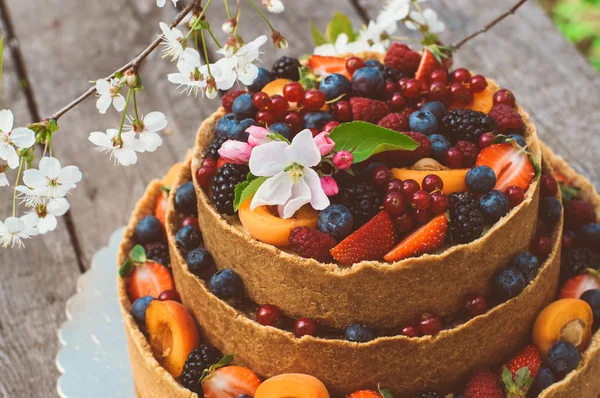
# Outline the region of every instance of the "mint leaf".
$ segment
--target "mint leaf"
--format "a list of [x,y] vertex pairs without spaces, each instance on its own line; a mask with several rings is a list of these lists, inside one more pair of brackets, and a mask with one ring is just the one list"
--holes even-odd
[[[250,182],[246,181],[241,183],[236,186],[235,192],[234,209],[236,212],[242,204],[253,197],[262,184],[267,180],[267,177],[258,177]],[[240,189],[238,198],[238,187],[244,184],[244,186]]]
[[132,260],[128,259],[120,267],[118,272],[120,277],[122,278],[126,277],[130,275],[134,268],[134,264]]
[[405,150],[412,151],[418,147],[417,143],[409,137],[398,132],[365,122],[358,121],[348,123],[344,123],[338,126],[331,132],[330,137],[335,143],[335,150],[340,151],[344,150],[349,151],[354,155],[354,163],[359,163],[378,153],[393,150]]
[[338,11],[336,11],[332,19],[329,23],[326,30],[326,37],[330,43],[335,43],[337,38],[340,34],[344,33],[349,37],[349,42],[353,42],[355,39],[355,33],[353,28],[352,23],[348,16],[345,15]]
[[300,79],[299,81],[305,90],[307,90],[318,87],[317,86],[317,81],[318,81],[317,77],[308,66],[304,66],[299,69],[300,75]]
[[234,358],[234,354],[230,354],[225,356],[216,364],[212,365],[208,368],[204,370],[201,376],[199,381],[201,382],[209,375],[215,371],[223,367],[227,366],[232,362]]
[[310,27],[312,36],[315,46],[319,46],[328,43],[326,39],[315,24],[311,19],[310,23]]
[[289,146],[290,142],[290,141],[282,135],[278,133],[274,132],[271,131],[269,135],[266,137],[268,138],[272,141],[281,141],[287,143]]
[[393,396],[390,392],[390,391],[386,389],[382,389],[378,384],[378,391],[382,396],[384,398],[393,398]]
[[515,379],[515,383],[518,390],[525,392],[529,390],[533,381],[528,367],[523,367],[516,372]]
[[145,263],[147,260],[145,249],[140,245],[136,245],[131,251],[129,256],[132,261],[136,263]]
[[564,202],[567,202],[575,198],[579,195],[580,189],[561,182],[559,185],[560,187],[562,198]]

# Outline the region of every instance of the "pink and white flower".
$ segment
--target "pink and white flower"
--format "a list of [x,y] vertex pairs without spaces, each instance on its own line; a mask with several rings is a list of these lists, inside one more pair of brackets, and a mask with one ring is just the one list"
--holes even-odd
[[324,131],[315,136],[314,140],[316,144],[319,149],[321,156],[325,156],[329,155],[335,146],[335,142],[329,137],[329,132]]
[[334,196],[338,194],[339,192],[339,187],[336,181],[333,177],[329,176],[323,176],[320,181],[323,189],[323,190],[328,197]]
[[268,129],[260,126],[251,126],[245,130],[249,133],[248,144],[253,147],[254,147],[270,142],[271,140],[268,136],[272,133]]
[[218,152],[221,157],[233,163],[242,164],[247,164],[250,159],[252,150],[252,146],[245,142],[233,140],[229,140],[224,142]]

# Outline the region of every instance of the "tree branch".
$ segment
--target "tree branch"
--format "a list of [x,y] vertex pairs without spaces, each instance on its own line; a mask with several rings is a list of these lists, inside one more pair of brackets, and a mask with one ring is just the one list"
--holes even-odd
[[[162,41],[162,35],[155,39],[152,43],[141,52],[133,59],[105,78],[107,80],[114,78],[117,73],[122,73],[131,68],[138,69],[141,63],[159,46]],[[52,115],[51,118],[57,120],[69,111],[89,97],[93,95],[96,91],[96,87],[91,87],[70,103]],[[171,28],[177,27],[185,17],[188,14],[195,8],[199,0],[194,0],[189,2],[185,8],[176,16],[170,25]]]
[[467,36],[451,47],[453,51],[455,51],[462,47],[465,43],[478,36],[488,31],[504,19],[509,16],[515,13],[527,0],[519,0],[516,4],[507,11],[492,21],[483,28]]

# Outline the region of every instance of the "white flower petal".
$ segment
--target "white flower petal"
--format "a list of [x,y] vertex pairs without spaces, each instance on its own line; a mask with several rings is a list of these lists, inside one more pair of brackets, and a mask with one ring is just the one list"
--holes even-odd
[[288,147],[287,143],[280,141],[273,141],[254,148],[249,163],[250,171],[257,176],[272,176],[283,171],[285,167],[289,165],[290,162],[284,150]]
[[59,176],[62,169],[61,165],[59,160],[53,157],[45,157],[40,160],[39,165],[39,169],[47,178],[51,179],[55,179]]
[[140,143],[147,152],[153,152],[161,146],[163,142],[161,138],[157,133],[151,132],[144,132],[139,135],[139,139]]
[[251,205],[251,210],[264,205],[282,205],[288,202],[292,193],[292,187],[294,185],[287,172],[281,171],[281,172],[266,180],[257,191],[252,200]]
[[14,147],[10,145],[6,144],[0,144],[0,159],[7,161],[8,165],[12,170],[18,167],[20,162],[20,159]]
[[106,114],[106,113],[112,102],[112,98],[108,95],[102,95],[97,99],[96,103],[96,107],[101,114]]
[[296,135],[290,146],[286,147],[284,151],[287,156],[291,161],[307,167],[313,167],[319,164],[321,160],[320,152],[315,142],[309,129],[305,129]]
[[10,136],[10,140],[19,148],[24,149],[29,148],[35,144],[35,133],[31,130],[27,128],[15,128],[12,132]]
[[124,97],[120,94],[119,94],[112,99],[114,108],[119,112],[121,112],[124,110],[126,103],[126,101]]
[[301,178],[297,183],[293,185],[292,190],[291,199],[284,205],[283,211],[282,218],[287,219],[292,217],[301,207],[310,202],[311,198],[311,190],[307,183]]
[[321,184],[320,179],[318,175],[314,170],[309,168],[305,168],[305,172],[304,179],[310,188],[311,194],[310,199],[310,203],[312,207],[316,210],[323,210],[330,205],[330,201],[325,193]]
[[0,187],[9,186],[10,186],[10,184],[7,177],[5,173],[0,173]]
[[157,0],[156,3],[158,7],[162,7],[161,8],[165,6],[166,2],[166,0]]
[[104,147],[107,148],[112,147],[112,143],[111,139],[106,133],[98,132],[91,132],[88,139],[95,145],[100,147]]
[[25,223],[22,219],[15,217],[10,217],[5,220],[4,225],[9,233],[18,233],[25,229],[26,228],[26,224]]
[[27,169],[23,174],[23,181],[25,185],[34,189],[41,190],[45,190],[48,185],[48,180],[45,174],[41,171],[37,169]]
[[168,126],[168,122],[165,116],[162,112],[156,112],[156,111],[148,114],[143,118],[143,122],[147,131],[154,132],[158,132],[162,130]]
[[50,214],[48,214],[44,217],[39,219],[37,223],[37,230],[38,228],[40,234],[44,234],[55,230],[57,226],[57,219],[54,215]]
[[12,130],[14,121],[14,117],[12,111],[7,109],[4,109],[0,111],[0,131],[4,133],[8,133]]
[[54,199],[49,202],[47,206],[47,211],[51,214],[58,217],[64,215],[69,210],[70,206],[69,201],[65,198],[61,198],[57,199]]
[[70,183],[74,184],[80,182],[82,178],[82,174],[77,166],[65,166],[61,171],[59,175],[58,180],[62,183]]
[[110,84],[107,80],[103,79],[100,79],[96,81],[96,89],[97,93],[101,96],[106,96],[106,95],[110,96]]
[[115,151],[115,156],[118,162],[123,166],[128,166],[133,165],[137,163],[137,156],[134,150],[132,149],[126,148],[122,148]]

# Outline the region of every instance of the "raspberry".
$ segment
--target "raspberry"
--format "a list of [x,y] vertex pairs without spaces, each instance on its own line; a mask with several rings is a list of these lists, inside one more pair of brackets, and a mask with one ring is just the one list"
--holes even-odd
[[235,91],[230,91],[225,94],[222,98],[222,105],[227,113],[231,113],[232,111],[232,105],[235,99],[241,95],[246,93],[246,91],[244,90],[233,90]]
[[385,56],[384,63],[386,66],[398,70],[406,75],[414,76],[414,75],[418,68],[421,60],[421,56],[417,51],[412,51],[407,45],[398,43],[393,43],[388,50]]
[[511,133],[515,133],[520,134],[523,132],[524,124],[522,119],[520,115],[516,110],[511,107],[507,105],[498,104],[493,106],[489,114],[496,122],[498,130],[501,134]]
[[390,113],[390,109],[387,103],[380,101],[362,97],[355,97],[350,99],[354,120],[359,120],[371,123],[376,124],[385,116]]
[[585,224],[595,222],[596,218],[595,208],[592,203],[586,200],[572,199],[565,204],[564,212],[565,224],[566,228],[574,230]]
[[336,246],[337,242],[331,235],[324,233],[320,231],[311,229],[307,227],[296,227],[291,232],[289,236],[290,243],[295,252],[299,255],[306,258],[312,258],[318,261],[325,262],[331,261],[331,257],[329,250]]
[[459,149],[463,152],[464,158],[464,166],[470,168],[474,166],[479,152],[479,148],[477,144],[467,141],[462,140],[456,143],[455,147]]
[[395,113],[391,113],[387,115],[378,122],[378,125],[386,128],[400,132],[404,132],[409,130],[409,118],[411,114],[415,111],[413,108],[408,107],[403,110]]
[[427,157],[431,157],[432,153],[432,147],[431,142],[428,137],[421,133],[415,132],[407,132],[403,134],[408,136],[419,144],[419,147],[412,151],[407,151],[413,163],[419,160]]

